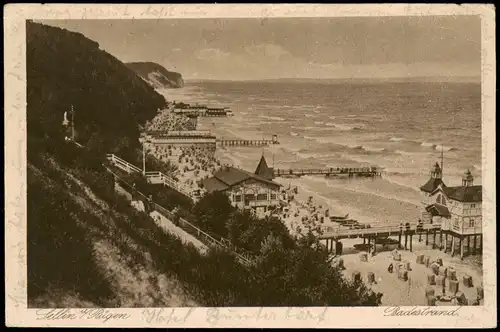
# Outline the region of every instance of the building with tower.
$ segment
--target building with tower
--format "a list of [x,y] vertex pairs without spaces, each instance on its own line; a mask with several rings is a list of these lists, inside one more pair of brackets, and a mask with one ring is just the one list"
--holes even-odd
[[422,201],[424,210],[423,214],[424,218],[433,223],[439,223],[441,227],[440,236],[441,249],[446,252],[450,252],[452,256],[458,251],[463,258],[465,250],[468,254],[482,248],[482,185],[474,185],[474,178],[470,170],[466,170],[462,177],[462,185],[450,187],[444,183],[443,178],[442,166],[436,163],[431,170],[430,178],[420,189],[423,195]]

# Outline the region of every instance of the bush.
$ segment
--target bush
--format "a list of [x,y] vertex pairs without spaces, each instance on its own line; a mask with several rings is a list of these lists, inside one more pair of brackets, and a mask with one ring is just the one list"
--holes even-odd
[[234,211],[235,210],[232,206],[227,195],[221,192],[215,192],[204,195],[195,205],[193,211],[194,216],[197,223],[201,228],[217,234],[224,237],[227,237],[227,233],[226,222]]

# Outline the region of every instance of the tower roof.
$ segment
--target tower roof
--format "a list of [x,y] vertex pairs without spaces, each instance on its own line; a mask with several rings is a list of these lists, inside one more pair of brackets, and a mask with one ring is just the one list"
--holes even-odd
[[437,162],[436,162],[433,167],[432,170],[433,172],[440,173],[442,172],[441,168]]
[[273,171],[273,169],[268,167],[267,163],[264,156],[263,154],[262,156],[257,167],[254,174],[262,177],[268,180],[270,180],[274,178]]
[[473,177],[471,172],[470,169],[468,169],[464,172],[463,177],[463,179],[472,179]]
[[428,193],[432,193],[441,183],[443,186],[444,187],[446,187],[442,179],[438,178],[430,178],[427,182],[427,183],[420,187],[420,190]]

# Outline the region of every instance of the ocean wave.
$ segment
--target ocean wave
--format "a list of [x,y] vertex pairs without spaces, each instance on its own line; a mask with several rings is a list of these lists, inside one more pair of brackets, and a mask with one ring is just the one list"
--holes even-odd
[[443,146],[445,145],[435,145],[434,148],[436,151],[446,151],[444,152],[452,151],[456,151],[457,149],[458,148]]
[[407,156],[414,155],[425,154],[427,153],[411,152],[402,150],[396,149],[398,150],[394,150],[394,153],[402,155],[409,155]]
[[329,119],[334,120],[336,119],[336,116],[330,116]]
[[285,121],[285,119],[280,117],[273,116],[259,115],[260,118],[271,120],[281,121]]
[[317,114],[321,112],[317,110],[313,110],[313,112]]
[[335,127],[335,123],[329,122],[325,124],[326,126]]
[[345,125],[339,124],[334,124],[334,127],[339,130],[346,131],[356,130],[360,130],[363,128],[356,126]]
[[305,114],[305,117],[309,118],[314,117],[316,116],[313,114]]
[[346,145],[344,146],[352,150],[365,152],[368,153],[381,153],[390,152],[390,150],[386,148],[380,147],[373,147],[361,145]]
[[314,124],[319,125],[321,125],[325,123],[322,121],[315,121]]
[[388,140],[390,141],[397,142],[404,141],[404,138],[396,137],[392,137]]
[[293,132],[289,133],[292,134],[290,135],[295,137],[298,136],[298,133]]
[[434,148],[437,146],[433,143],[427,142],[423,141],[425,142],[421,142],[420,146],[425,147],[430,147]]

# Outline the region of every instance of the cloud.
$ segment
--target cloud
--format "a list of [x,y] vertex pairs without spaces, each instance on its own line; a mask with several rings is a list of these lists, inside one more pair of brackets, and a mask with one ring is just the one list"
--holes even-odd
[[204,48],[195,53],[195,58],[196,58],[200,60],[219,60],[227,58],[231,56],[231,54],[222,50],[218,48]]

